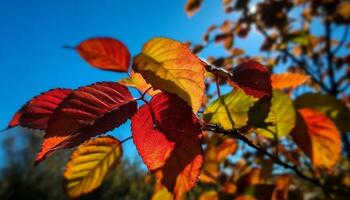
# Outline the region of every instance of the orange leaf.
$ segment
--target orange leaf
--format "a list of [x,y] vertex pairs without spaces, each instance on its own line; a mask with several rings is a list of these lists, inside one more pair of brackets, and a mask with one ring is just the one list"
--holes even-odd
[[127,72],[129,68],[130,62],[130,54],[128,48],[121,42],[115,39],[111,38],[93,38],[84,41],[78,45],[76,49],[79,53],[88,63],[97,68],[105,70],[120,72]]
[[216,152],[216,159],[218,162],[222,161],[226,159],[228,155],[233,154],[237,149],[237,144],[235,140],[236,139],[228,138],[227,138],[217,147]]
[[198,11],[201,5],[203,0],[187,0],[186,4],[185,5],[185,9],[187,16],[191,17],[192,16]]
[[304,108],[298,110],[297,124],[291,134],[295,142],[304,152],[311,160],[313,164],[316,168],[321,168],[331,170],[339,160],[341,151],[341,141],[340,134],[334,123],[330,119],[320,112],[308,108]]
[[132,126],[133,139],[138,151],[149,170],[153,173],[155,173],[157,178],[169,191],[174,193],[175,199],[177,199],[183,194],[195,186],[203,163],[202,149],[201,144],[202,134],[201,127],[196,117],[187,103],[180,98],[173,94],[167,93],[160,93],[152,97],[154,98],[147,104],[142,106],[132,118],[131,128]]
[[48,124],[40,152],[38,153],[36,161],[37,163],[44,159],[50,153],[56,150],[66,148],[70,148],[75,146],[94,136],[105,133],[117,127],[123,123],[135,113],[137,108],[137,104],[126,87],[115,82],[101,82],[79,88],[66,97],[52,115]]
[[295,88],[301,85],[307,81],[308,79],[309,81],[309,76],[307,76],[302,74],[290,73],[283,73],[281,74],[274,74],[271,76],[272,84],[273,89],[280,89]]

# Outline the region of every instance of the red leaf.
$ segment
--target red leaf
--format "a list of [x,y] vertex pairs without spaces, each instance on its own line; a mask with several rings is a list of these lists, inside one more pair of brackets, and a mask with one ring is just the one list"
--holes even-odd
[[50,153],[56,150],[64,148],[70,148],[77,145],[94,136],[105,133],[112,130],[122,124],[136,112],[137,108],[137,104],[126,87],[116,82],[100,82],[88,86],[82,87],[72,92],[60,105],[53,114],[49,122],[41,149],[37,156],[36,163],[40,162],[42,160]]
[[262,99],[264,97],[271,97],[272,95],[271,77],[269,72],[267,68],[259,63],[254,61],[249,61],[241,64],[234,68],[233,73],[233,80],[238,86],[244,90],[246,94]]
[[18,125],[29,128],[37,129],[41,129],[43,130],[47,128],[48,122],[53,112],[66,96],[73,91],[69,89],[65,89],[57,88],[59,89],[54,89],[43,93],[35,97],[29,101],[14,115],[12,119],[9,123],[8,128],[11,128]]
[[88,63],[97,68],[105,70],[121,72],[127,72],[129,68],[130,62],[130,54],[128,48],[121,42],[115,39],[111,38],[93,38],[85,41],[80,44],[77,48],[77,50],[80,54]]
[[[176,95],[168,93],[159,93],[153,97],[149,105],[143,105],[133,117],[131,124],[134,142],[143,160],[151,172],[156,174],[157,177],[161,182],[170,192],[174,192],[176,198],[185,192],[191,189],[195,184],[199,175],[203,160],[201,142],[202,134],[201,127],[196,117],[193,113],[191,107],[184,101]],[[152,118],[152,112],[154,113],[155,124]]]

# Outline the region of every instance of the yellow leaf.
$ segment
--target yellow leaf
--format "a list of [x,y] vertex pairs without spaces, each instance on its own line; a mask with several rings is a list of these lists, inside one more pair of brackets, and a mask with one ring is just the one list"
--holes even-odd
[[209,123],[218,124],[225,129],[230,130],[234,128],[240,128],[246,125],[248,120],[248,113],[249,109],[253,106],[257,99],[249,95],[246,95],[241,89],[237,89],[232,92],[222,96],[218,99],[213,102],[208,106],[204,112],[203,118],[205,122]]
[[204,79],[205,70],[201,62],[191,51],[188,46],[172,39],[164,38],[156,38],[149,41],[145,44],[141,53],[134,58],[134,63],[133,67],[136,72],[141,73],[145,80],[153,86],[153,88],[176,94],[183,99],[190,105],[192,106],[194,112],[197,112],[201,105],[201,101],[203,97],[205,88]]
[[204,193],[200,195],[199,200],[219,200],[219,197],[217,192],[213,190],[208,190],[210,191],[207,191]]
[[162,187],[162,188],[154,192],[152,196],[151,200],[173,200],[173,198],[172,194],[168,191],[166,187]]
[[288,73],[283,73],[281,74],[273,74],[271,77],[272,85],[273,89],[282,89],[295,88],[301,85],[307,81],[308,79],[309,81],[309,76],[303,75],[304,74]]
[[288,95],[280,91],[273,91],[273,96],[271,102],[272,104],[267,118],[265,119],[266,127],[256,129],[257,133],[269,138],[274,138],[276,134],[278,138],[285,136],[289,134],[293,128],[295,124],[295,110],[292,102]]
[[104,178],[108,173],[112,169],[118,164],[122,155],[122,151],[121,144],[118,140],[110,136],[105,136],[92,139],[84,143],[77,148],[73,153],[68,162],[64,173],[65,183],[65,187],[68,193],[71,198],[76,198],[88,193],[92,191],[100,186]]
[[[146,82],[140,73],[137,73],[132,70],[131,69],[130,77],[126,78],[123,79],[119,81],[119,83],[126,86],[133,87],[139,90],[143,93],[152,86]],[[153,88],[146,93],[148,94],[151,96],[152,96],[160,92],[159,90],[153,90]]]
[[331,171],[338,161],[340,157],[341,149],[341,141],[340,134],[334,123],[330,119],[320,112],[309,108],[298,109],[298,114],[299,112],[297,123],[293,130],[291,134],[294,141],[304,152],[311,160],[313,164],[316,168],[326,169]]

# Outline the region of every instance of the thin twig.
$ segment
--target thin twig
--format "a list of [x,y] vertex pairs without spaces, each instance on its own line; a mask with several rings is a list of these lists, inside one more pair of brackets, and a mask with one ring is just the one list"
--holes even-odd
[[127,141],[133,138],[131,137],[133,136],[130,136],[126,138],[120,142],[122,144]]

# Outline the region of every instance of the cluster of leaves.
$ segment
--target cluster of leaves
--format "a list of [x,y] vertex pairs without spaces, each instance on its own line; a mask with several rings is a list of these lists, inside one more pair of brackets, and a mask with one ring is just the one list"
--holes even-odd
[[[302,54],[324,54],[327,50],[314,51],[315,46],[309,49],[311,38],[316,38],[305,30],[294,33],[289,26],[287,14],[293,5],[288,1],[268,1],[257,4],[259,12],[250,12],[248,0],[238,1],[232,6],[230,0],[224,2],[226,12],[239,11],[242,15],[238,22],[225,21],[218,31],[215,26],[210,27],[204,38],[204,44],[194,45],[192,51],[188,44],[165,38],[155,38],[147,42],[140,53],[132,58],[127,48],[122,42],[112,38],[94,38],[84,41],[74,49],[91,65],[99,69],[122,73],[126,73],[130,76],[117,82],[100,82],[74,89],[57,88],[43,93],[33,98],[18,111],[10,122],[8,128],[19,126],[46,131],[36,160],[37,164],[58,150],[76,147],[65,167],[64,176],[64,186],[70,198],[76,198],[89,193],[101,185],[105,176],[119,163],[122,156],[122,143],[132,138],[139,154],[149,170],[156,177],[155,192],[152,199],[184,199],[188,191],[195,187],[198,180],[211,189],[202,194],[200,199],[230,198],[243,199],[255,198],[264,199],[274,199],[301,198],[302,194],[300,190],[291,187],[293,181],[291,173],[285,173],[275,178],[270,177],[277,165],[289,169],[302,178],[319,187],[328,195],[336,193],[347,194],[348,184],[334,186],[326,184],[345,174],[341,170],[341,133],[350,131],[349,123],[350,111],[343,101],[337,99],[337,95],[342,89],[334,86],[341,86],[347,83],[348,79],[340,77],[339,83],[332,79],[330,86],[323,83],[323,78],[302,72],[308,72],[304,60],[300,61],[289,52],[289,42],[302,49]],[[234,47],[234,36],[245,38],[254,24],[265,34],[264,28],[277,32],[265,35],[268,39],[262,44],[262,51],[280,51],[276,58],[262,59],[243,57],[245,50]],[[228,57],[200,59],[195,55],[212,42],[222,43],[229,53]],[[122,141],[105,134],[126,122],[131,119],[132,136]],[[271,67],[286,59],[290,55],[299,66],[287,73],[279,74],[270,74]],[[315,87],[315,93],[307,93],[294,98],[295,90],[303,85],[314,86],[316,82],[329,94],[318,92],[319,88]],[[337,23],[346,23],[349,17],[345,11],[338,9],[328,11],[333,20],[338,19]],[[186,9],[191,14],[198,9],[202,1],[189,0]],[[321,13],[325,8],[313,3],[311,12]],[[236,141],[239,140],[257,150],[257,153],[247,150]],[[139,92],[139,96],[134,98],[127,87],[133,87]],[[239,160],[234,162],[231,155],[240,151]],[[228,88],[231,92],[221,95],[220,87]],[[213,94],[210,89],[213,84],[217,87]],[[267,63],[267,67],[256,61]],[[342,70],[345,60],[338,69]],[[212,41],[212,33],[217,33]],[[307,4],[301,0],[300,4]]]
[[[105,133],[119,126],[127,120],[131,119],[132,138],[140,155],[148,168],[157,177],[158,183],[178,199],[195,186],[203,165],[203,156],[202,143],[204,135],[201,129],[209,124],[215,124],[226,130],[239,129],[247,134],[253,132],[268,138],[277,138],[285,136],[292,132],[293,139],[311,159],[316,168],[332,170],[338,160],[340,152],[340,136],[337,128],[325,114],[310,108],[304,108],[309,101],[300,99],[300,110],[295,114],[293,103],[288,95],[276,89],[295,87],[305,81],[306,77],[296,74],[274,75],[274,84],[266,67],[254,61],[242,63],[233,70],[230,81],[234,88],[232,92],[222,96],[208,105],[203,102],[205,90],[205,70],[209,65],[197,58],[185,44],[166,38],[155,38],[145,44],[141,53],[133,58],[133,71],[127,79],[117,82],[100,82],[73,90],[59,88],[48,91],[32,99],[16,113],[8,127],[20,126],[45,130],[45,135],[39,152],[36,159],[37,164],[56,150],[79,146],[72,154],[64,172],[65,187],[70,197],[74,198],[90,192],[100,186],[107,173],[119,163],[122,152],[121,141],[111,136],[94,137]],[[76,49],[84,59],[97,68],[120,72],[129,72],[130,55],[126,47],[119,41],[109,38],[94,38],[82,42]],[[222,139],[220,146],[214,149],[214,158],[205,163],[203,169],[211,174],[213,170],[206,170],[207,165],[217,165],[238,148],[234,139]],[[136,87],[140,92],[140,98],[133,98],[125,85]],[[219,140],[208,136],[206,154],[210,154],[212,146],[209,142]],[[195,114],[201,107],[205,107],[202,122]],[[143,105],[137,108],[137,100],[144,101]],[[145,99],[146,94],[153,95],[150,101]],[[218,176],[216,172],[210,175],[211,178]],[[292,83],[285,80],[296,79]],[[200,177],[205,180],[206,175]]]

